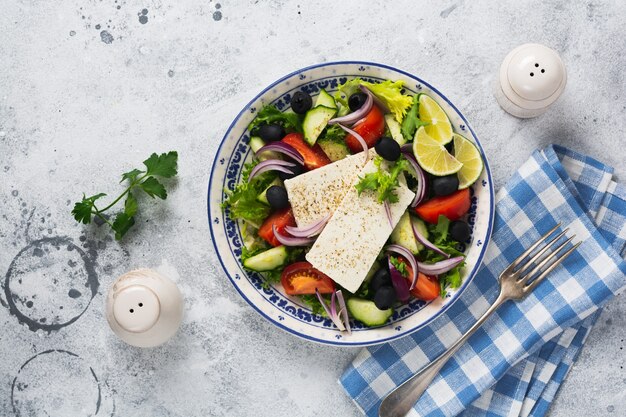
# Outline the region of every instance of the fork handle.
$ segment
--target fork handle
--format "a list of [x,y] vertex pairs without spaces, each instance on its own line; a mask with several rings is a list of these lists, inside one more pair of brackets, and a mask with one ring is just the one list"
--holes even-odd
[[499,306],[509,299],[501,291],[496,300],[468,331],[445,352],[435,360],[393,390],[382,402],[379,409],[379,417],[401,417],[405,416],[419,399],[441,369],[447,362],[457,351],[475,332]]

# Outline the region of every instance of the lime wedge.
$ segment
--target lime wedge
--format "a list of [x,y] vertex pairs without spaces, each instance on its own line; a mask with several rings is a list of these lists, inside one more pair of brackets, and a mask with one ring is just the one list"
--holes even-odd
[[463,189],[472,185],[480,176],[484,168],[484,164],[480,153],[476,146],[471,141],[460,135],[455,133],[453,136],[454,150],[454,157],[463,164],[462,168],[457,173],[459,180],[459,189]]
[[421,94],[419,97],[419,119],[430,124],[425,126],[426,133],[437,142],[444,145],[452,141],[453,136],[453,132],[451,124],[446,114],[436,101],[426,94]]
[[443,145],[431,137],[427,134],[424,125],[417,130],[414,140],[413,147],[413,151],[419,165],[426,171],[437,176],[443,176],[453,174],[461,170],[463,164],[450,154]]

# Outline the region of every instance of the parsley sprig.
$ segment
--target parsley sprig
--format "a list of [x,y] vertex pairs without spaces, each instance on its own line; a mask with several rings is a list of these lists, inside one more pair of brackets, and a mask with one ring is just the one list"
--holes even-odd
[[[158,155],[154,153],[142,163],[146,166],[144,170],[134,169],[123,174],[120,182],[129,181],[126,189],[106,207],[100,209],[96,205],[96,201],[104,197],[106,193],[99,193],[87,198],[84,193],[82,200],[75,203],[72,214],[78,223],[89,224],[95,217],[109,225],[114,232],[117,240],[121,239],[135,223],[135,216],[138,210],[138,202],[134,193],[138,188],[153,198],[157,197],[163,200],[167,198],[167,192],[164,186],[156,177],[167,178],[174,177],[177,173],[177,163],[178,155],[176,150]],[[125,196],[124,209],[116,215],[113,221],[104,213],[121,201]]]
[[378,155],[373,161],[378,170],[367,174],[363,177],[359,177],[360,181],[355,186],[359,195],[366,190],[376,191],[378,203],[382,203],[386,200],[390,203],[395,203],[399,200],[395,190],[399,185],[398,176],[410,167],[407,161],[403,156],[390,166],[388,170],[382,166],[383,158]]

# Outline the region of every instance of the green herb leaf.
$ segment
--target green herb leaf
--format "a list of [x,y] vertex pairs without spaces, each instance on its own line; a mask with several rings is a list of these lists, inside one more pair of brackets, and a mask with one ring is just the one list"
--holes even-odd
[[405,158],[401,158],[391,165],[389,171],[384,170],[382,162],[384,160],[379,156],[373,159],[378,171],[369,173],[363,177],[359,177],[360,181],[355,186],[359,195],[365,190],[372,190],[377,192],[377,202],[382,203],[386,200],[391,203],[398,202],[398,197],[395,190],[399,185],[398,177],[403,172],[409,168],[408,163]]
[[152,197],[158,197],[162,199],[167,199],[167,193],[164,186],[157,179],[153,177],[148,177],[146,180],[139,184],[142,190]]
[[154,153],[146,160],[143,162],[147,169],[146,175],[153,175],[168,178],[175,176],[177,173],[177,161],[178,155],[176,151],[172,151],[158,155]]
[[441,297],[445,298],[448,288],[459,288],[462,282],[460,272],[462,267],[466,264],[464,262],[451,270],[444,274],[440,275],[439,279],[441,292]]
[[[76,202],[71,213],[78,222],[86,224],[90,223],[95,215],[109,225],[115,232],[116,239],[121,239],[135,222],[134,217],[139,208],[133,190],[140,188],[150,196],[164,199],[168,196],[165,188],[154,176],[168,178],[177,174],[177,152],[173,151],[158,155],[154,152],[144,163],[148,171],[136,169],[123,173],[121,183],[127,179],[130,183],[124,192],[106,207],[98,209],[94,202],[107,194],[101,193],[87,198],[83,193],[83,198],[80,202]],[[103,213],[115,206],[115,205],[124,198],[124,211],[118,214],[112,224],[109,220],[109,216]]]
[[130,216],[123,212],[118,213],[112,225],[112,227],[115,232],[115,236],[116,240],[120,240],[126,233],[135,223],[134,217]]
[[125,205],[124,212],[127,216],[131,217],[135,215],[138,209],[138,205],[137,201],[134,196],[131,192],[129,192],[125,201]]
[[402,122],[401,129],[402,134],[406,141],[413,141],[415,133],[420,126],[428,125],[428,123],[424,122],[419,119],[419,100],[418,102],[419,95],[415,95],[413,98],[413,103],[410,109]]
[[75,203],[74,207],[71,212],[77,222],[85,224],[89,224],[92,219],[92,211],[95,210],[95,201],[107,195],[103,193],[100,193],[90,197],[85,197],[84,193],[83,195],[82,201]]
[[287,129],[292,129],[298,132],[302,133],[302,123],[299,115],[291,112],[282,112],[273,105],[265,105],[258,113],[255,119],[250,124],[248,128],[251,131],[263,124],[269,124],[276,123],[281,125]]
[[124,181],[124,180],[128,180],[131,182],[135,181],[140,174],[144,173],[145,172],[138,169],[134,169],[130,171],[123,174],[122,175],[122,179],[120,183]]
[[433,234],[436,236],[433,243],[438,244],[442,244],[447,241],[448,236],[448,232],[450,221],[447,217],[443,215],[439,215],[437,224],[434,228]]

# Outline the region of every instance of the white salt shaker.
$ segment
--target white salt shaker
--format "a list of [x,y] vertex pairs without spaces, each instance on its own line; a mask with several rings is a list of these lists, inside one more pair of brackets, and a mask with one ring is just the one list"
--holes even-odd
[[137,269],[120,276],[114,283],[109,290],[106,302],[106,315],[108,323],[115,334],[128,344],[139,347],[152,347],[162,344],[175,334],[178,329],[182,319],[183,307],[183,298],[177,286],[169,279],[150,269]]
[[499,78],[495,88],[495,95],[498,102],[505,111],[519,118],[532,118],[545,112],[550,105],[556,101],[563,91],[567,80],[566,69],[558,53],[552,49],[540,44],[529,43],[520,46],[511,51],[505,58],[500,67]]

